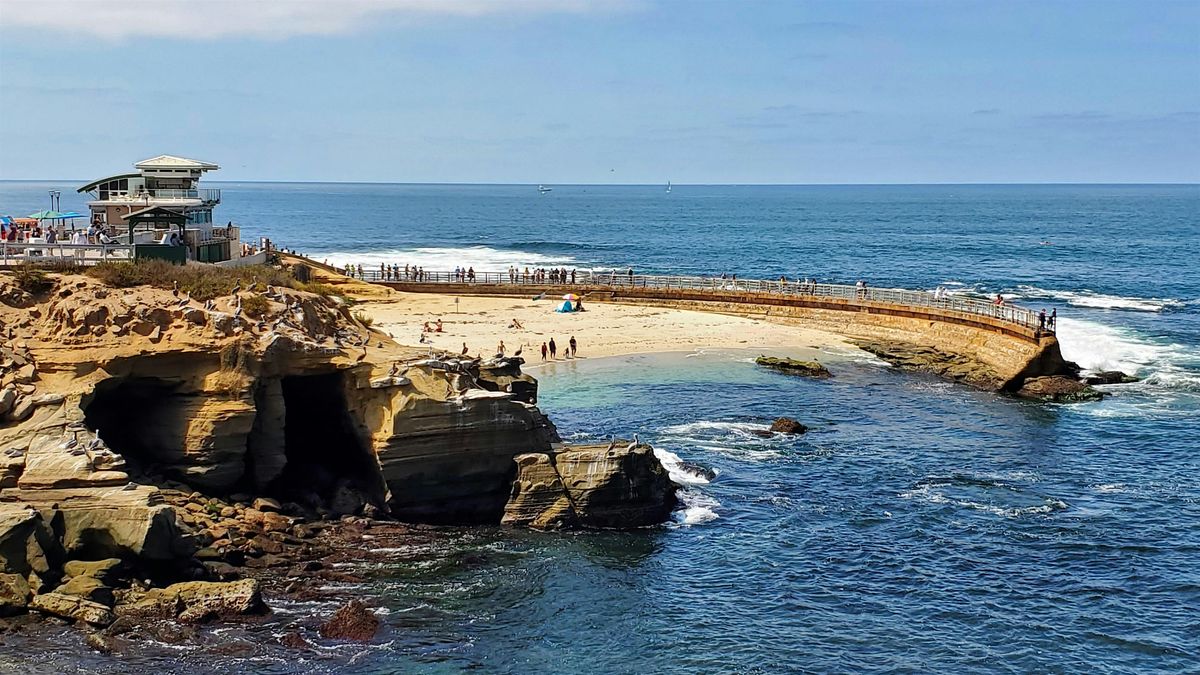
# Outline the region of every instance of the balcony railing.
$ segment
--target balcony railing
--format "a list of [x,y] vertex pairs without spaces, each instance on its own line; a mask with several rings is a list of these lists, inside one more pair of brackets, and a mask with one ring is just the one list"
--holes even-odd
[[128,201],[137,201],[146,197],[160,200],[200,200],[206,203],[220,203],[221,195],[220,189],[145,189],[133,191],[98,191],[99,200]]

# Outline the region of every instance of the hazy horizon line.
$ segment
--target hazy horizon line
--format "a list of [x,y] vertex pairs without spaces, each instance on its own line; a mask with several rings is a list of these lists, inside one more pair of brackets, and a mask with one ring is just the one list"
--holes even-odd
[[[931,182],[795,183],[722,183],[718,182],[670,183],[672,187],[830,187],[915,186],[1144,186],[1200,186],[1200,180],[1185,181],[1003,181]],[[521,182],[423,181],[349,181],[327,180],[245,180],[206,180],[205,184],[231,183],[280,184],[389,185],[436,186],[509,186],[532,187],[541,185],[555,187],[663,187],[667,182],[635,183]],[[0,178],[0,183],[56,183],[77,182],[85,184],[95,179],[43,178],[20,179]]]

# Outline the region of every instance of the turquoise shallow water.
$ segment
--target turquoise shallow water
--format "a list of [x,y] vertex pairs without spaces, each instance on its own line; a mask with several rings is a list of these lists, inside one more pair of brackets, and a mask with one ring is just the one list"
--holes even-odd
[[[557,188],[550,202],[522,187],[229,185],[222,208],[232,218],[319,257],[500,269],[510,263],[597,267],[626,265],[647,271],[738,271],[741,276],[810,275],[836,282],[866,277],[875,284],[1009,294],[1022,304],[1059,308],[1064,352],[1088,367],[1118,367],[1142,375],[1144,382],[1114,387],[1104,402],[1074,406],[1036,405],[895,371],[865,359],[832,359],[834,379],[810,381],[757,370],[739,350],[588,360],[534,371],[543,384],[542,405],[568,439],[639,433],[674,467],[674,456],[718,470],[712,483],[689,482],[676,523],[629,533],[538,534],[493,528],[447,529],[401,553],[362,592],[390,611],[381,643],[371,647],[333,646],[305,662],[264,643],[287,622],[328,608],[283,605],[278,622],[249,632],[264,644],[234,658],[206,648],[148,650],[123,668],[203,671],[488,672],[1184,672],[1200,670],[1200,446],[1195,439],[1200,408],[1200,190],[1194,186],[775,188],[677,187],[669,199],[651,187]],[[67,633],[52,644],[28,646],[18,664],[111,671],[113,663],[83,653],[78,639]],[[764,439],[755,434],[777,415],[792,415],[814,428],[804,437]],[[0,183],[0,212],[23,199],[40,209],[44,185]]]

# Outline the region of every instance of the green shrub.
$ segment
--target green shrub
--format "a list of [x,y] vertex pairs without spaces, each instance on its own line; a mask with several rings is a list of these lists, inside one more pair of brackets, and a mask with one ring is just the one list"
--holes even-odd
[[242,302],[242,308],[245,315],[251,318],[261,318],[267,314],[270,307],[270,303],[264,296],[255,294],[243,297]]
[[257,290],[262,291],[269,285],[294,289],[328,296],[336,294],[333,288],[326,285],[300,282],[284,270],[264,265],[258,265],[230,268],[207,265],[176,265],[160,260],[147,260],[132,262],[103,262],[87,269],[86,274],[110,286],[124,288],[144,285],[171,290],[177,283],[180,290],[195,299],[202,301],[230,294],[235,285],[244,291],[248,290],[251,284],[258,283]]
[[18,288],[33,295],[39,295],[53,289],[54,283],[47,275],[45,271],[29,264],[24,264],[18,268],[14,274],[14,282]]
[[353,315],[354,319],[362,325],[367,328],[371,327],[373,323],[373,318],[369,316],[362,312],[355,312]]

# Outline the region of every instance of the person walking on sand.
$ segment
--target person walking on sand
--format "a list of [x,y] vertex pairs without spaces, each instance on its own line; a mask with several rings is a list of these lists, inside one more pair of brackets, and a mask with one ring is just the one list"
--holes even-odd
[[546,361],[548,353],[548,346],[544,341],[541,347],[541,355],[542,361]]
[[548,343],[549,351],[551,360],[556,360],[557,347],[555,342],[553,338],[551,338]]
[[575,337],[571,335],[569,342],[569,352],[573,358],[577,355],[577,342]]

